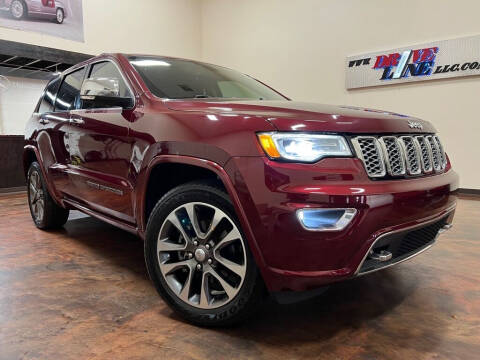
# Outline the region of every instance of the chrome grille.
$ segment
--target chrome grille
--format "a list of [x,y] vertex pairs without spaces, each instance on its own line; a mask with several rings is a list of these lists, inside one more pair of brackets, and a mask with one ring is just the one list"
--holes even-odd
[[413,176],[422,174],[426,174],[432,171],[441,172],[446,168],[447,160],[444,150],[439,138],[435,135],[417,136],[403,135],[405,136],[384,136],[380,137],[368,136],[360,136],[352,138],[352,141],[358,156],[362,161],[369,177],[377,178],[386,176],[387,174],[394,177],[409,175]]

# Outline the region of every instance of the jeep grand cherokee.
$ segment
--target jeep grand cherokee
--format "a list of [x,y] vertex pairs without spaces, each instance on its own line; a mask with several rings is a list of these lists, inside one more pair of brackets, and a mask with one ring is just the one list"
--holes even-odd
[[425,121],[389,112],[345,106],[330,106],[293,101],[253,78],[229,69],[205,63],[174,58],[142,55],[105,54],[74,66],[48,84],[26,128],[24,166],[28,182],[28,197],[32,218],[39,229],[59,227],[67,221],[69,210],[76,209],[136,234],[144,240],[146,263],[151,280],[164,300],[189,321],[204,325],[222,325],[240,321],[253,311],[267,291],[276,293],[307,290],[388,267],[415,256],[431,246],[439,233],[450,228],[455,207],[458,180],[433,126]]

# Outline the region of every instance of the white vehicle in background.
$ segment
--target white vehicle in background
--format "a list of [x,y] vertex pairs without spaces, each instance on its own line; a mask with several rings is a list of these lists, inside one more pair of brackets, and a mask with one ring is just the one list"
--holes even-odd
[[67,15],[65,6],[61,1],[53,0],[0,0],[0,10],[8,11],[14,19],[18,20],[29,17],[41,18],[45,19],[54,20],[58,23],[62,24]]

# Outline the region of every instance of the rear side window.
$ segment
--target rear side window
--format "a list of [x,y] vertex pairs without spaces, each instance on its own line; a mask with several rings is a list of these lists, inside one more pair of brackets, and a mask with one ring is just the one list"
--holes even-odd
[[38,113],[42,114],[48,112],[52,112],[54,109],[54,104],[55,98],[58,88],[60,84],[60,78],[56,78],[51,81],[50,82],[47,86],[44,93],[39,106]]
[[81,68],[65,76],[64,80],[62,83],[58,92],[55,104],[55,111],[67,111],[72,110],[76,108],[76,104],[79,99],[79,95],[85,72],[85,68]]

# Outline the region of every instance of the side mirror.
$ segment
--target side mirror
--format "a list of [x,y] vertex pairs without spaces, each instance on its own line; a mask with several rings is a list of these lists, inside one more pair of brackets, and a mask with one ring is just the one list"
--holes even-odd
[[105,108],[116,107],[129,108],[133,107],[133,97],[124,97],[120,96],[119,80],[115,78],[88,78],[83,82],[80,93],[80,97],[83,104],[83,108]]

